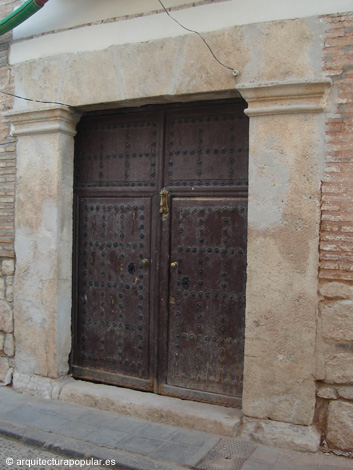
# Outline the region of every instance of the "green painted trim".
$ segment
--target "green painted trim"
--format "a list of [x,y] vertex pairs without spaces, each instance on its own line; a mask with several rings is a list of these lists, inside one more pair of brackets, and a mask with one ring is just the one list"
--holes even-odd
[[27,0],[24,4],[19,7],[12,13],[8,15],[0,21],[0,36],[7,33],[13,29],[17,26],[25,21],[43,7],[36,4],[35,0]]

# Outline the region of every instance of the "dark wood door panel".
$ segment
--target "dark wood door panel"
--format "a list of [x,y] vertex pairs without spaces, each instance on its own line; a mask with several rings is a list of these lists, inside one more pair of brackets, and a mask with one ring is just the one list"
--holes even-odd
[[75,179],[76,188],[134,188],[138,189],[147,188],[155,188],[158,184],[158,180],[160,161],[160,141],[162,133],[161,129],[162,123],[159,113],[133,113],[121,115],[87,119],[83,119],[78,128]]
[[82,197],[78,205],[79,218],[78,227],[78,253],[76,323],[74,366],[150,381],[151,377],[150,350],[150,311],[151,209],[151,198],[128,198]]
[[244,105],[234,104],[223,106],[212,106],[172,111],[166,116],[166,164],[164,177],[166,186],[176,188],[193,186],[202,188],[207,187],[211,189],[222,187],[236,187],[242,185],[247,185],[248,175],[248,120],[244,113]]
[[242,391],[242,385],[246,267],[247,213],[246,199],[234,198],[176,198],[172,202],[171,240],[170,257],[170,281],[167,384],[207,392],[211,392],[239,397]]

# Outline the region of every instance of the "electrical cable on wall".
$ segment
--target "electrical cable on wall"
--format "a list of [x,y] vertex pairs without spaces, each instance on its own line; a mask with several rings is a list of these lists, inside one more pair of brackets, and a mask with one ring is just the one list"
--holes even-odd
[[6,92],[2,90],[0,90],[0,93],[5,95],[13,97],[27,101],[45,104],[54,104],[70,107],[68,104],[56,101],[49,101],[33,99],[24,97],[8,92]]
[[207,47],[215,60],[222,66],[227,69],[231,70],[233,74],[235,77],[239,75],[239,71],[234,68],[227,65],[220,61],[215,54],[210,46],[205,39],[198,31],[187,28],[172,16],[164,5],[161,0],[158,0],[163,9],[168,16],[181,27],[187,31],[195,34],[198,35]]

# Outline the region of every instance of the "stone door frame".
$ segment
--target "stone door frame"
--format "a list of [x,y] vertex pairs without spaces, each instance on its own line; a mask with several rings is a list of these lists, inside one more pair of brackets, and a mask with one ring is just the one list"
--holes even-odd
[[[313,421],[315,402],[315,350],[320,199],[320,186],[324,155],[324,113],[330,81],[326,79],[319,80],[241,85],[236,88],[248,104],[247,113],[250,119],[248,259],[244,385],[243,401],[244,426],[251,430],[260,423],[265,427],[271,420],[285,424],[289,433],[292,426],[310,430]],[[17,174],[15,235],[16,270],[14,290],[16,357],[15,388],[39,379],[57,381],[68,375],[71,344],[72,213],[74,138],[80,114],[69,108],[57,105],[6,113],[12,128],[12,135],[17,137]]]

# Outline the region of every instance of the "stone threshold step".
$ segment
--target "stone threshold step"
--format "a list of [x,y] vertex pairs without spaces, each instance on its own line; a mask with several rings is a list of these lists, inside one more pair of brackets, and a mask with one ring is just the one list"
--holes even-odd
[[154,422],[172,425],[205,432],[227,436],[234,436],[241,422],[242,414],[240,409],[231,408],[168,397],[119,387],[81,381],[70,378],[64,381],[57,396],[59,399],[69,403],[73,403],[105,411],[109,411],[140,419],[149,420]]

